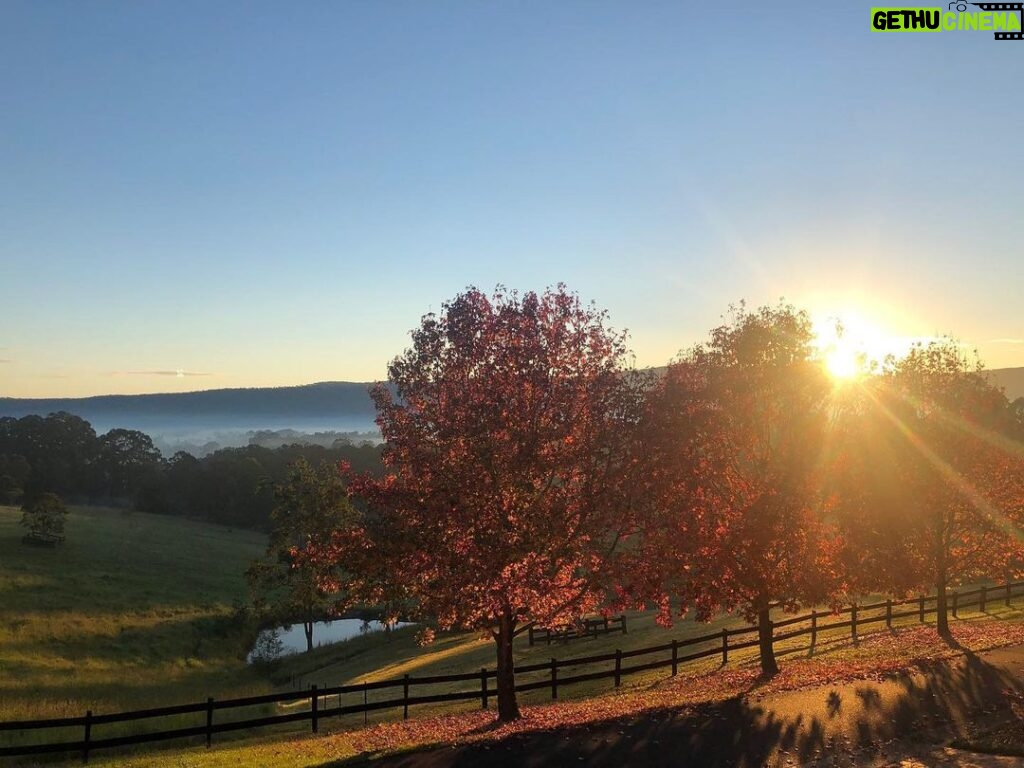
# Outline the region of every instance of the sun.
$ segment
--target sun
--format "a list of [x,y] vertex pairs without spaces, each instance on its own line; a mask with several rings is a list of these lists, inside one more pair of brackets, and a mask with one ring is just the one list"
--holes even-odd
[[867,365],[865,354],[859,352],[851,345],[841,344],[827,350],[824,355],[825,368],[831,377],[838,380],[848,380],[856,378],[865,372]]
[[877,325],[867,320],[861,313],[846,310],[840,313],[832,313],[822,316],[814,322],[818,355],[830,377],[838,383],[853,381],[867,375],[892,351],[895,337],[886,333]]

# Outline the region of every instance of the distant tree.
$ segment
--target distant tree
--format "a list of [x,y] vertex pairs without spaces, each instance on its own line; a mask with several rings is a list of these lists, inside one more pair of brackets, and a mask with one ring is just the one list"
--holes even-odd
[[698,620],[706,620],[722,611],[738,611],[758,625],[762,674],[773,675],[778,669],[773,649],[770,610],[777,605],[789,610],[829,598],[842,588],[833,556],[838,546],[838,534],[830,522],[827,482],[830,383],[816,354],[810,317],[784,303],[750,312],[741,304],[705,344],[694,347],[672,363],[650,399],[647,429],[649,502],[652,506],[634,574],[637,592],[654,591],[662,607],[661,621],[670,621],[673,599],[681,612],[695,610]]
[[0,453],[0,503],[7,504],[17,503],[21,498],[25,487],[31,475],[31,467],[25,458],[18,454]]
[[888,361],[880,377],[863,384],[864,401],[854,425],[848,429],[849,461],[842,497],[849,540],[854,551],[861,554],[860,572],[871,575],[870,586],[900,592],[933,587],[937,593],[937,631],[949,638],[947,589],[968,580],[999,574],[1021,560],[1020,526],[1024,523],[1024,466],[1020,443],[1011,439],[1015,429],[1015,413],[1003,394],[988,382],[977,359],[972,361],[955,341],[947,339],[913,347],[905,357]]
[[22,495],[23,490],[21,486],[14,477],[8,474],[0,474],[0,504],[14,504]]
[[338,467],[325,464],[317,472],[302,458],[291,464],[287,478],[274,489],[277,504],[272,513],[273,525],[265,558],[251,565],[248,575],[257,611],[262,617],[283,624],[302,622],[308,651],[313,649],[313,625],[334,611],[347,607],[351,602],[342,564],[306,557],[307,551],[324,549],[357,524],[358,515],[351,505]]
[[63,538],[65,521],[68,511],[60,497],[52,493],[43,493],[35,496],[24,504],[22,508],[23,514],[21,524],[29,529],[29,536],[37,540],[53,541]]
[[427,315],[413,334],[413,346],[389,365],[390,387],[380,384],[373,392],[383,437],[386,474],[382,479],[364,478],[355,489],[368,502],[367,521],[383,576],[415,599],[420,616],[434,618],[440,627],[485,630],[495,640],[499,719],[517,719],[512,639],[530,624],[563,625],[604,605],[613,584],[614,562],[632,531],[626,477],[633,468],[628,451],[641,395],[628,369],[625,336],[606,329],[606,314],[584,305],[561,285],[540,295],[499,290],[490,298],[473,287],[444,304],[440,316]]
[[6,419],[0,422],[0,453],[21,455],[28,463],[32,472],[23,487],[27,495],[34,496],[44,492],[57,493],[65,497],[87,497],[93,490],[97,444],[95,432],[87,421],[70,413],[58,412],[44,417],[34,415],[16,419]]
[[103,478],[106,496],[111,499],[122,498],[134,499],[137,492],[161,465],[162,459],[160,452],[153,444],[152,439],[146,434],[137,430],[113,429],[98,438],[98,452],[97,463]]

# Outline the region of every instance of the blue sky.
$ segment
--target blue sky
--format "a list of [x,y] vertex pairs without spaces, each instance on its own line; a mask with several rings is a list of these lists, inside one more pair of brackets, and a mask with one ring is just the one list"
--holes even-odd
[[870,32],[870,3],[417,2],[0,2],[0,361],[0,395],[37,397],[379,379],[422,315],[469,285],[538,289],[562,281],[609,312],[614,326],[629,329],[638,365],[658,365],[706,335],[733,301],[763,304],[785,297],[821,318],[853,312],[878,332],[903,338],[950,333],[977,347],[989,368],[1024,365],[1022,152],[1024,43],[996,43],[989,32],[895,35]]

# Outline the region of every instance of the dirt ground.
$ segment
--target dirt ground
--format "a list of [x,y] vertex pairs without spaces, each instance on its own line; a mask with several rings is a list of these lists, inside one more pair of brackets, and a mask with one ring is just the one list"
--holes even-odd
[[367,755],[335,765],[367,764],[392,768],[474,768],[481,766],[544,768],[560,766],[640,767],[781,766],[870,766],[878,768],[1024,768],[1024,757],[984,754],[954,745],[1024,754],[1024,646],[1014,646],[927,665],[886,679],[857,681],[762,696],[755,690],[718,704],[648,710],[639,715],[592,722],[579,726],[518,734],[499,741],[469,744],[396,755]]

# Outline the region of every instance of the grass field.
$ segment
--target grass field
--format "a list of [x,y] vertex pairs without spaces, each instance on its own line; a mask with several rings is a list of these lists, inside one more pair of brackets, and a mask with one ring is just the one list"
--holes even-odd
[[[413,627],[396,632],[389,644],[372,635],[334,646],[328,646],[282,660],[270,672],[275,684],[283,688],[307,688],[311,683],[323,687],[399,678],[406,674],[416,677],[470,673],[496,668],[494,641],[469,633],[439,633],[435,642],[427,647],[416,646]],[[555,658],[562,660],[663,645],[671,641],[717,634],[721,629],[748,625],[739,615],[722,615],[708,623],[679,619],[671,629],[656,625],[653,612],[627,612],[627,631],[548,645],[542,641],[531,647],[524,632],[513,644],[516,665],[541,664]],[[1024,598],[1016,597],[1013,607],[1005,607],[997,596],[990,599],[985,615],[978,612],[976,607],[960,610],[961,621],[974,621],[992,617],[1014,622],[1023,618]],[[559,700],[577,700],[607,693],[612,686],[611,679],[601,679],[559,688]],[[805,636],[776,642],[775,651],[782,667],[791,656],[806,657],[809,652],[809,638]],[[850,629],[839,629],[820,632],[816,652],[823,653],[851,645]],[[667,677],[667,669],[657,669],[622,677],[622,689],[641,689]],[[418,716],[456,711],[475,711],[480,703],[470,702],[416,706],[413,711]],[[680,665],[689,675],[707,673],[721,668],[720,655]],[[729,666],[757,665],[758,651],[756,647],[729,651]],[[478,684],[463,682],[414,689],[413,695],[472,689]],[[520,702],[527,705],[550,702],[549,689],[519,693]],[[611,668],[611,662],[598,665],[559,668],[559,677]],[[367,719],[370,723],[401,719],[401,709],[370,713]],[[545,670],[517,676],[518,683],[549,679],[549,673]],[[369,693],[369,702],[400,697],[402,692],[393,690]],[[341,717],[340,726],[356,727],[364,723],[362,714]],[[627,661],[625,665],[668,658],[668,651]],[[894,626],[917,626],[917,616],[894,620]],[[885,627],[883,623],[860,629],[861,636]],[[729,640],[732,644],[756,639],[756,633]],[[872,596],[863,598],[862,604],[885,599]],[[340,704],[358,704],[361,698],[357,696]],[[822,623],[839,620],[823,616]],[[698,649],[716,646],[717,640]],[[778,611],[776,619],[787,617]]]
[[[243,739],[216,741],[209,751],[199,744],[144,753],[107,755],[94,761],[103,768],[226,768],[236,765],[337,768],[375,764],[376,758],[424,747],[471,743],[476,741],[493,742],[519,734],[575,728],[592,723],[600,730],[601,723],[618,716],[641,720],[645,709],[685,712],[690,707],[750,696],[755,703],[772,694],[813,686],[869,679],[954,657],[960,652],[941,641],[934,632],[934,624],[923,626],[911,623],[898,632],[878,631],[855,644],[835,634],[810,658],[805,648],[786,651],[780,675],[763,686],[757,679],[757,667],[748,656],[724,669],[687,667],[678,678],[669,678],[665,670],[625,680],[622,688],[612,690],[608,681],[583,702],[576,697],[553,704],[535,696],[524,710],[524,721],[497,729],[491,726],[493,715],[471,708],[454,717],[418,707],[410,723],[392,722],[361,729],[358,725],[333,718],[322,720],[319,736],[301,732],[255,735]],[[966,648],[977,651],[1024,640],[1024,616],[1019,602],[1009,609],[995,604],[987,615],[964,611],[953,623],[954,637]]]
[[193,700],[230,691],[267,690],[267,682],[243,663],[254,629],[234,619],[234,607],[246,598],[245,569],[264,547],[262,534],[123,510],[73,507],[66,523],[66,543],[52,549],[23,546],[19,509],[0,506],[0,720],[82,715],[88,709],[105,712]]
[[[19,510],[0,506],[0,721],[113,712],[280,691],[394,678],[474,672],[495,666],[493,640],[469,633],[439,633],[436,643],[423,649],[415,644],[413,628],[362,637],[258,667],[248,667],[243,659],[254,637],[254,627],[235,613],[246,596],[244,569],[264,548],[262,534],[119,510],[74,507],[67,523],[67,543],[51,550],[22,546]],[[347,756],[352,748],[344,741],[325,742],[302,735],[303,724],[255,733],[217,736],[218,748],[209,753],[185,742],[93,757],[99,765],[215,765],[233,763],[300,765]],[[627,633],[529,647],[525,633],[514,644],[517,665],[641,648],[710,633],[743,623],[739,617],[723,616],[707,625],[683,620],[670,630],[655,625],[652,614],[630,613]],[[559,689],[560,701],[608,694],[613,682],[599,680]],[[668,671],[661,668],[624,678],[621,693],[644,690],[665,680]],[[413,707],[413,717],[479,710],[478,702]],[[776,646],[784,667],[788,657],[807,657],[807,639],[799,638]],[[337,731],[362,727],[363,716],[334,717],[323,727]],[[820,650],[848,647],[848,630],[822,636]],[[988,613],[1019,622],[1021,600],[1009,610],[993,599]],[[684,667],[687,676],[717,670],[720,660],[712,658]],[[757,649],[730,653],[729,667],[754,663]],[[548,703],[549,690],[520,694],[523,705]],[[401,719],[401,709],[369,714],[370,724]],[[82,738],[77,732],[39,734],[38,741]],[[195,716],[160,722],[159,727],[195,725]],[[464,683],[416,690],[415,695],[468,687]],[[112,726],[142,731],[158,727],[153,722]],[[370,693],[369,701],[401,696],[397,691]],[[964,620],[982,619],[978,613],[962,611]],[[34,733],[16,743],[37,741]]]

